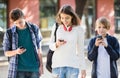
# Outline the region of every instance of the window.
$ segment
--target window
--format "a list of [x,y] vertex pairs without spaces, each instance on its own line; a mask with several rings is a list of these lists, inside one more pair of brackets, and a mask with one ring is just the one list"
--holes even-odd
[[116,25],[115,30],[116,33],[120,33],[120,0],[115,0],[114,4],[115,14],[115,27]]
[[51,29],[52,26],[55,22],[55,17],[57,10],[57,0],[40,0],[40,23],[41,29],[48,29],[46,30]]
[[4,33],[4,30],[5,32],[7,25],[7,21],[6,23],[7,19],[6,21],[6,14],[7,16],[6,11],[6,0],[0,0],[0,47],[2,45],[2,41]]
[[0,0],[0,31],[2,31],[6,30],[6,5],[4,0]]
[[94,28],[95,28],[94,24],[95,20],[95,0],[87,0],[83,13],[82,19],[82,23],[84,28],[86,32],[85,33],[85,38],[90,38],[91,36],[96,34]]

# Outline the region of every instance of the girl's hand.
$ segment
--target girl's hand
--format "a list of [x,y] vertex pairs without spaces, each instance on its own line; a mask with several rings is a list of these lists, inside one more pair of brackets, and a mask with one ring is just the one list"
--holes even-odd
[[81,70],[81,78],[85,78],[86,76],[86,70]]
[[58,47],[66,43],[66,42],[67,41],[63,40],[60,39],[56,41],[56,47]]

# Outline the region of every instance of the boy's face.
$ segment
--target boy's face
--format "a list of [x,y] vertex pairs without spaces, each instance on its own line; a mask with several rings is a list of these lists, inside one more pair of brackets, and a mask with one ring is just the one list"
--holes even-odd
[[24,29],[25,27],[25,19],[24,18],[20,18],[12,23],[14,23],[14,25],[15,25],[20,29]]
[[71,25],[72,17],[71,16],[67,14],[62,13],[60,14],[61,22],[66,26],[70,26]]
[[104,25],[100,23],[101,24],[97,24],[96,28],[97,32],[99,35],[106,36],[108,30],[107,29]]

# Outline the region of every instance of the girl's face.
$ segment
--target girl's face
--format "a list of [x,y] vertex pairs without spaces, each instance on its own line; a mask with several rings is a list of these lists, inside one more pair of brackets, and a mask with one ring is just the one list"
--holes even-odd
[[67,14],[61,13],[60,15],[61,21],[65,26],[69,26],[73,23],[71,22],[72,20],[72,16],[71,16]]
[[104,25],[100,23],[101,24],[97,24],[96,29],[98,34],[103,36],[104,38],[106,35],[108,30],[107,29]]

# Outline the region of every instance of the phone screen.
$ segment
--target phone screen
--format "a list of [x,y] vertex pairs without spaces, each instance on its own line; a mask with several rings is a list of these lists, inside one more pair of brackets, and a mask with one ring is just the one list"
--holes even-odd
[[18,47],[21,49],[26,49],[22,46]]
[[60,42],[64,42],[64,40],[59,40]]

